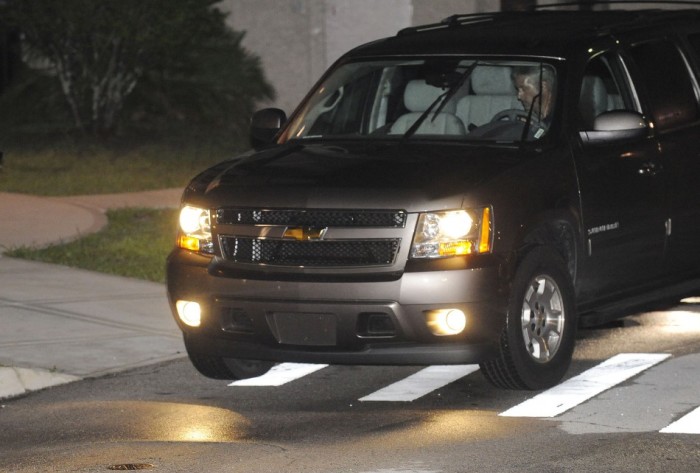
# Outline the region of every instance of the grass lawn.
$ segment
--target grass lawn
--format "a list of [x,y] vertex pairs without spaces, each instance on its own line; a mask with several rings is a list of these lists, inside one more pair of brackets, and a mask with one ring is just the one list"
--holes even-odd
[[213,164],[234,156],[237,152],[224,146],[206,143],[185,145],[181,147],[161,144],[153,145],[103,147],[87,145],[73,145],[69,143],[59,143],[54,146],[44,146],[36,150],[28,146],[4,148],[4,165],[0,174],[0,192],[14,192],[48,196],[59,196],[116,193],[177,187],[184,187],[194,175]]
[[177,220],[177,209],[154,209],[132,208],[126,209],[111,210],[106,213],[110,223],[101,231],[65,244],[59,244],[40,249],[21,247],[5,253],[9,256],[69,266],[123,276],[159,282],[165,282],[165,259],[174,245]]
[[[107,143],[76,142],[69,139],[51,139],[43,138],[6,141],[2,150],[4,154],[3,166],[0,172],[0,192],[13,192],[47,196],[62,196],[130,192],[177,187],[184,188],[191,178],[208,167],[239,153],[234,140],[220,140],[216,136],[197,138],[176,136],[171,139],[162,139],[149,142],[128,141]],[[59,244],[40,249],[18,248],[5,253],[10,256],[64,265],[123,276],[161,282],[165,281],[165,258],[174,245],[177,226],[177,209],[121,209],[106,212],[110,224],[102,231],[65,244]]]

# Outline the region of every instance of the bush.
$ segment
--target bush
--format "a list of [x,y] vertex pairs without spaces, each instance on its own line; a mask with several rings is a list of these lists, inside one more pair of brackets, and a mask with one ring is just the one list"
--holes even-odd
[[224,14],[215,7],[219,0],[61,0],[7,0],[0,5],[5,27],[23,33],[26,64],[32,66],[23,68],[0,100],[0,123],[6,126],[5,131],[71,132],[78,131],[100,137],[135,134],[178,134],[184,130],[208,131],[214,129],[243,137],[248,119],[257,101],[272,98],[274,92],[265,79],[259,60],[241,47],[242,34],[227,28]]

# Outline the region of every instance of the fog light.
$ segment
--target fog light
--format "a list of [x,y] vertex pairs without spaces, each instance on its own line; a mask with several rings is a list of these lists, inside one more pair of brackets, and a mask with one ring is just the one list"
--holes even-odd
[[446,309],[431,311],[425,313],[426,319],[426,323],[434,335],[442,336],[449,335],[455,335],[461,333],[466,327],[467,321],[465,313],[458,309]]
[[178,300],[176,303],[176,307],[178,315],[182,322],[189,326],[196,327],[200,326],[201,322],[201,307],[199,303],[191,301]]

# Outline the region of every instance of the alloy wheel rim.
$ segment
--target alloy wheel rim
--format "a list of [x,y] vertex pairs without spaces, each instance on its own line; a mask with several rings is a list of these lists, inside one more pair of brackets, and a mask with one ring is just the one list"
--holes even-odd
[[522,334],[526,349],[531,359],[539,363],[547,363],[555,356],[560,346],[565,323],[565,312],[561,290],[555,281],[547,275],[540,275],[533,278],[526,291],[523,300],[521,314],[521,320]]

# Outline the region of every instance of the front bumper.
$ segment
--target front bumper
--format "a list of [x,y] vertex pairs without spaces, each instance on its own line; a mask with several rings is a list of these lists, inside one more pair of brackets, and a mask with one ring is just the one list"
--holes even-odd
[[[183,332],[190,352],[226,358],[260,359],[281,362],[298,362],[344,364],[454,364],[479,362],[494,354],[504,327],[507,297],[499,278],[497,265],[467,269],[409,272],[388,280],[355,281],[277,280],[268,276],[261,279],[222,276],[210,259],[181,250],[174,250],[168,260],[168,294],[175,319]],[[448,308],[461,309],[467,316],[467,327],[461,334],[449,336],[435,336],[426,324],[425,312]],[[202,307],[202,323],[198,328],[181,324],[175,309],[176,300],[198,301]]]

